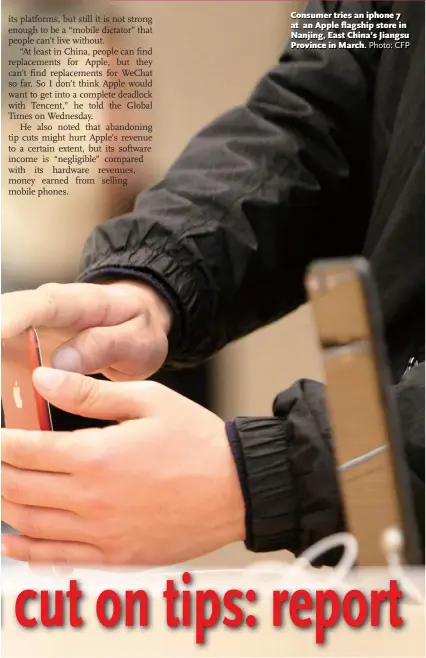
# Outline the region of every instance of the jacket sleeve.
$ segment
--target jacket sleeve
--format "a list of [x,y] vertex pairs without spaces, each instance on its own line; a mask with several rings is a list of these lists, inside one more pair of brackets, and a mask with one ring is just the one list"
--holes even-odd
[[[173,339],[170,346],[169,366],[197,363],[231,341],[290,312],[305,301],[303,279],[306,266],[314,259],[360,254],[366,232],[368,189],[364,176],[368,170],[367,152],[372,93],[379,51],[375,49],[343,49],[301,50],[287,48],[276,67],[263,77],[246,104],[226,113],[197,134],[161,182],[139,195],[133,212],[99,225],[90,236],[84,252],[80,281],[94,281],[103,276],[131,276],[149,280],[169,301],[174,311]],[[366,11],[366,2],[345,2],[346,11]],[[306,11],[323,12],[324,3],[314,1]],[[332,11],[340,4],[331,2],[325,10]]]
[[[320,539],[345,529],[325,402],[325,388],[321,383],[302,379],[277,397],[274,404],[274,418],[237,418],[227,425],[227,433],[238,470],[246,507],[246,547],[252,551],[262,552],[286,549],[297,555]],[[425,372],[424,363],[408,371],[393,391],[399,413],[401,430],[411,482],[413,503],[422,547],[424,547],[425,522]],[[323,562],[332,564],[335,558],[330,554]]]

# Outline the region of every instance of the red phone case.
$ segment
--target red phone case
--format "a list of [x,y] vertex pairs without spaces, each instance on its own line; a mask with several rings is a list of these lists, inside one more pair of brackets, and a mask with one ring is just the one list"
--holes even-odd
[[2,363],[1,394],[5,425],[9,429],[18,429],[52,431],[52,425],[49,405],[36,390],[33,384],[32,375],[35,369],[42,365],[39,343],[36,331],[32,328],[14,338],[2,340]]

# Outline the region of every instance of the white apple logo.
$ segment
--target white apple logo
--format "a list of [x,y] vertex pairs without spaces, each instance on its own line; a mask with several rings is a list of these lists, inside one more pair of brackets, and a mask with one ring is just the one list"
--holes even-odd
[[22,399],[21,397],[20,388],[17,381],[15,384],[13,388],[13,396],[15,404],[18,409],[22,409],[23,405]]

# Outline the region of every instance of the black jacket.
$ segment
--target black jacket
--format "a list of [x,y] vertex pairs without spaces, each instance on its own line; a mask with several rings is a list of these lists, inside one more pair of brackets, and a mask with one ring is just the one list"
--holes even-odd
[[[420,527],[424,533],[424,366],[420,365],[401,380],[410,358],[424,359],[424,6],[423,2],[344,2],[344,11],[400,11],[410,33],[410,48],[366,49],[285,50],[277,66],[261,80],[247,103],[228,112],[198,134],[159,184],[139,195],[133,212],[97,227],[89,239],[83,256],[81,281],[94,281],[105,274],[146,278],[166,297],[175,312],[167,365],[178,368],[200,362],[231,341],[290,312],[306,301],[303,282],[306,267],[313,259],[363,254],[370,262],[378,287],[392,372],[400,409]],[[247,509],[247,548],[261,552],[285,548],[297,553],[316,540],[343,527],[322,384],[302,380],[276,398],[271,418],[239,418],[228,424],[228,434],[238,467]],[[325,4],[316,2],[307,11],[322,12]],[[327,12],[337,8],[340,3],[328,3]]]

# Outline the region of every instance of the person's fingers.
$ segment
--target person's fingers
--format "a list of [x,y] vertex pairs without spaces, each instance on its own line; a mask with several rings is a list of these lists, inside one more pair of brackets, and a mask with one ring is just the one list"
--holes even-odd
[[20,469],[2,462],[1,473],[1,496],[7,500],[18,504],[75,511],[78,506],[78,500],[81,490],[76,488],[73,476],[65,474],[50,473]]
[[121,421],[128,420],[136,420],[144,415],[145,406],[139,383],[134,382],[122,383],[114,383],[100,380],[74,373],[45,368],[39,368],[34,371],[33,376],[34,385],[44,398],[55,406],[70,413],[90,418]]
[[89,537],[89,529],[87,521],[73,512],[68,511],[37,507],[14,503],[2,497],[1,502],[1,517],[3,521],[21,533],[29,537],[37,539],[49,539],[63,541],[87,541]]
[[71,432],[26,431],[2,429],[1,446],[1,457],[2,463],[6,463],[17,468],[39,471],[68,474],[75,473],[85,466],[92,456],[98,445],[98,435],[106,430],[92,428]]
[[111,326],[98,326],[82,331],[61,346],[52,356],[51,360],[52,368],[85,374],[100,372],[111,366],[120,370],[120,365],[123,364],[124,371],[130,376],[148,377],[161,367],[167,355],[168,343],[164,333],[159,333],[157,328],[150,325],[150,317],[148,313],[143,313],[133,319],[118,325]]
[[140,313],[140,300],[134,292],[125,287],[121,288],[117,286],[102,286],[94,284],[68,284],[48,283],[35,290],[19,291],[2,295],[2,301],[1,334],[4,339],[18,335],[31,326],[44,326],[54,328],[67,328],[72,327],[78,331],[94,326],[108,326],[122,323],[126,321]]
[[35,539],[21,535],[2,535],[2,554],[7,557],[20,561],[35,564],[81,566],[101,566],[104,560],[102,552],[97,548],[89,544],[74,542],[69,542]]

